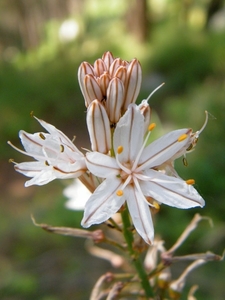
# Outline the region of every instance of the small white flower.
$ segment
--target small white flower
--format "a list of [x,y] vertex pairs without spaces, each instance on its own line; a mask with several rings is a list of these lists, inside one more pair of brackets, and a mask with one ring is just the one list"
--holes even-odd
[[[157,171],[157,167],[161,165],[172,157],[189,147],[192,142],[192,129],[182,129],[170,132],[147,146],[146,145],[150,132],[154,126],[149,126],[149,132],[146,138],[144,138],[145,130],[144,117],[138,106],[131,104],[127,111],[117,124],[114,134],[113,141],[113,145],[115,157],[111,157],[102,153],[92,152],[86,154],[87,166],[90,172],[99,177],[106,178],[97,188],[86,204],[82,224],[85,227],[104,222],[120,209],[126,200],[135,228],[137,231],[147,243],[151,244],[154,236],[154,232],[151,214],[149,205],[157,206],[160,203],[184,209],[199,206],[204,206],[204,200],[193,187],[181,179],[163,174],[163,172]],[[152,204],[147,201],[146,197],[151,197],[158,202]]]
[[65,205],[68,209],[75,210],[84,210],[85,205],[87,201],[91,194],[91,193],[84,184],[83,184],[79,181],[81,180],[75,179],[73,183],[66,187],[63,192],[64,196],[66,196],[68,199]]
[[57,178],[63,179],[68,178],[76,178],[86,172],[86,165],[84,156],[76,147],[69,138],[53,126],[40,119],[36,118],[37,120],[49,133],[37,132],[39,133],[30,134],[22,130],[19,132],[19,136],[24,147],[25,151],[20,150],[8,142],[10,145],[18,151],[28,156],[32,157],[37,161],[19,163],[15,163],[15,170],[29,177],[34,177],[26,182],[24,186],[37,185],[43,185]]

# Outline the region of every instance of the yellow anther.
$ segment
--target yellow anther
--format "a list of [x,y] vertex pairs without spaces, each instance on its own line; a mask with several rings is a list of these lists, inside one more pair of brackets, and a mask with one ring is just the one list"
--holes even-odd
[[178,142],[180,142],[186,139],[188,136],[187,134],[183,134],[178,138]]
[[154,208],[158,210],[160,209],[160,206],[157,201],[154,200],[153,203]]
[[61,143],[60,147],[60,151],[63,152],[64,152],[64,147]]
[[10,163],[14,163],[14,158],[13,160],[12,158],[7,161]]
[[34,111],[31,111],[30,114],[31,117],[34,117]]
[[186,180],[186,182],[188,185],[192,185],[195,184],[195,180],[193,179],[188,179],[190,180]]
[[117,151],[118,154],[121,154],[123,151],[123,146],[118,146]]
[[152,131],[156,126],[156,123],[151,123],[148,127],[148,131]]
[[46,139],[46,138],[43,133],[39,133],[40,138],[44,140]]
[[47,162],[49,161],[45,161],[45,165],[48,166],[49,166],[51,165]]
[[123,196],[123,191],[121,190],[119,190],[116,192],[117,196]]

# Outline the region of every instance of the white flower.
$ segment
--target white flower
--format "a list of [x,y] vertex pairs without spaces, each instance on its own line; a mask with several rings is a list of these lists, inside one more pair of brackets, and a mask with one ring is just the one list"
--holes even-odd
[[66,187],[63,192],[64,196],[66,196],[68,199],[65,205],[68,209],[75,210],[84,210],[85,205],[87,201],[91,194],[91,193],[84,184],[83,184],[79,181],[81,180],[75,179],[73,183]]
[[[158,206],[159,202],[172,206],[185,209],[197,206],[204,206],[204,200],[193,187],[181,179],[163,174],[163,172],[157,171],[157,167],[167,161],[177,153],[185,152],[192,142],[192,129],[182,129],[170,132],[147,146],[146,145],[150,132],[154,126],[150,124],[148,136],[144,140],[144,117],[137,105],[131,104],[126,112],[117,125],[114,133],[113,142],[115,157],[96,152],[90,152],[86,154],[87,166],[90,172],[99,177],[106,178],[97,188],[86,204],[82,224],[85,227],[104,222],[120,209],[126,200],[132,219],[133,223],[137,231],[147,243],[151,244],[154,236],[154,232],[151,213],[148,205]],[[147,201],[146,197],[151,197],[157,201],[152,204]]]
[[14,148],[25,155],[33,157],[36,161],[19,163],[15,163],[15,170],[29,177],[34,177],[26,182],[24,186],[37,185],[43,185],[57,178],[63,179],[66,178],[76,178],[86,172],[86,165],[84,156],[76,147],[69,138],[53,126],[40,119],[36,118],[37,120],[49,133],[38,132],[34,134],[30,134],[22,130],[19,132],[19,136],[24,147],[25,151],[18,149],[9,142],[8,143]]

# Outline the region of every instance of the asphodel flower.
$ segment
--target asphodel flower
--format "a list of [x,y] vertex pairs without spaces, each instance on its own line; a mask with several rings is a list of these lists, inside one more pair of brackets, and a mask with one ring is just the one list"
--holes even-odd
[[22,153],[35,159],[35,161],[15,163],[15,170],[23,174],[24,175],[32,178],[25,183],[25,186],[36,185],[43,185],[57,178],[61,179],[72,178],[76,178],[82,175],[87,169],[84,156],[67,136],[58,129],[42,120],[36,118],[37,121],[45,128],[48,133],[40,132],[32,134],[26,132],[22,130],[19,132],[19,136],[23,145],[25,151],[21,150],[8,142],[13,148]]
[[[192,143],[192,129],[181,129],[170,132],[146,146],[147,141],[151,132],[154,128],[156,124],[150,124],[147,136],[145,138],[145,119],[139,107],[132,103],[126,112],[120,119],[115,129],[113,139],[114,157],[97,152],[90,152],[86,154],[86,164],[90,172],[97,176],[105,179],[98,187],[86,203],[82,225],[86,227],[104,222],[108,219],[120,209],[122,205],[126,202],[134,225],[137,231],[147,243],[151,244],[154,236],[154,229],[150,210],[149,206],[157,207],[162,203],[178,208],[185,209],[198,206],[203,207],[205,202],[192,185],[181,179],[167,175],[157,170],[158,167],[181,151],[185,151]],[[148,196],[155,200],[151,203],[147,201]]]
[[92,101],[96,99],[104,105],[110,120],[111,124],[117,123],[122,113],[127,110],[128,105],[135,102],[139,93],[142,79],[142,73],[140,64],[138,60],[134,58],[130,63],[119,58],[114,58],[111,52],[105,52],[101,59],[97,59],[92,66],[89,62],[83,62],[80,66],[78,72],[78,78],[81,90],[85,100],[85,104],[88,108]]

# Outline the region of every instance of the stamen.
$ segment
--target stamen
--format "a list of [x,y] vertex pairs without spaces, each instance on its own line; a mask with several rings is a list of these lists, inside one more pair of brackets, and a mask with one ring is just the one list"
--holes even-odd
[[156,126],[156,123],[151,123],[148,127],[148,131],[152,131]]
[[186,180],[186,182],[188,185],[192,185],[195,184],[195,180],[193,179],[190,179]]
[[[148,140],[151,133],[151,130],[149,130],[147,134],[143,144],[138,154],[137,155],[132,167],[131,171],[134,171],[137,167],[139,160],[144,149],[146,145]],[[151,125],[150,123],[149,128]],[[154,122],[153,124],[155,124]]]
[[160,206],[157,201],[154,200],[153,203],[154,208],[158,210],[160,209]]
[[40,138],[44,140],[46,139],[46,138],[43,133],[39,133]]
[[208,115],[209,115],[208,111],[205,111],[206,116],[205,121],[202,127],[199,131],[196,132],[196,137],[197,139],[200,134],[205,128],[208,122]]
[[60,152],[64,152],[64,147],[61,143],[60,148]]
[[177,139],[178,141],[179,142],[180,142],[186,139],[188,136],[187,134],[183,134]]
[[157,88],[152,91],[146,100],[148,102],[152,95],[166,83],[162,83],[162,84],[157,87]]
[[31,117],[34,117],[34,111],[31,111],[30,114]]
[[50,165],[46,159],[45,164],[46,166],[50,166]]
[[13,160],[12,158],[7,161],[10,163],[15,163],[14,158]]
[[118,146],[117,151],[118,154],[121,154],[123,151],[123,146]]
[[184,166],[188,166],[188,163],[186,157],[183,157],[183,164]]
[[116,192],[117,196],[123,196],[123,191],[121,190],[119,190]]

